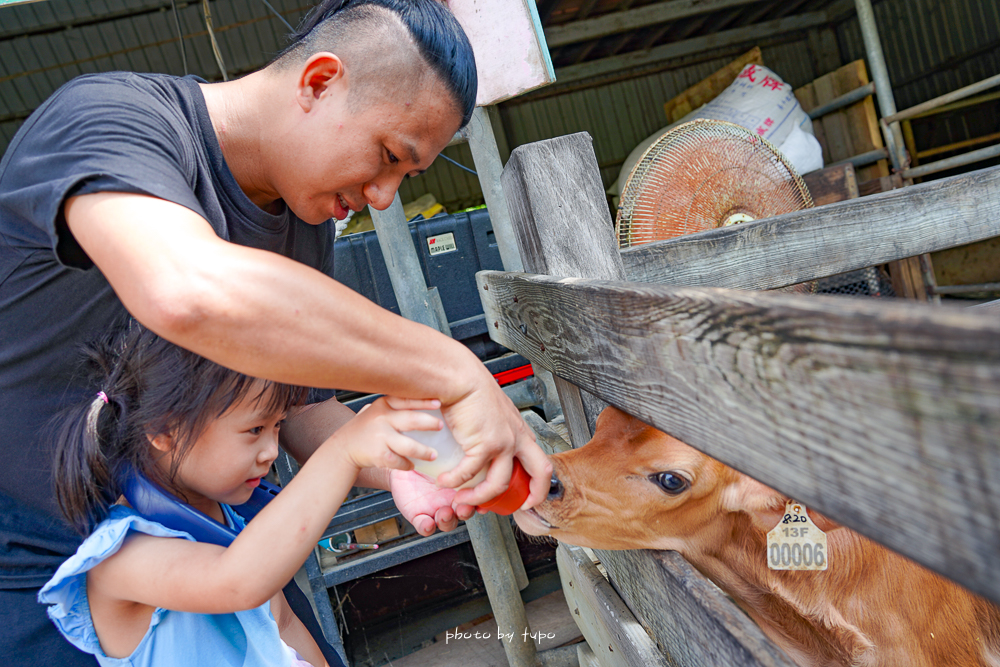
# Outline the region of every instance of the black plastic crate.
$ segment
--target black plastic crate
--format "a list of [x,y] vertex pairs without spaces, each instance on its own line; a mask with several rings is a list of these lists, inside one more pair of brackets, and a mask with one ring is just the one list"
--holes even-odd
[[[503,270],[502,262],[487,210],[479,209],[467,212],[437,216],[408,223],[427,287],[437,287],[454,338],[464,343],[483,361],[507,354],[508,350],[490,340],[475,279],[476,272],[483,270]],[[376,233],[371,231],[342,237],[335,242],[334,278],[338,281],[383,307],[399,315],[399,309]]]

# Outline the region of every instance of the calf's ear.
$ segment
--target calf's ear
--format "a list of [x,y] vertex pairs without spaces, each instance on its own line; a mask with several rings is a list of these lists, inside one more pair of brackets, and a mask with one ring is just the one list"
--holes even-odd
[[755,527],[766,532],[774,528],[778,523],[783,515],[786,498],[769,487],[745,475],[739,475],[735,480],[724,488],[721,495],[722,507],[729,512],[742,512],[747,514],[752,520]]
[[[740,475],[736,480],[724,488],[722,495],[722,505],[729,512],[744,512],[748,514],[757,528],[767,532],[776,527],[783,516],[788,497],[744,475]],[[822,514],[807,506],[808,513],[812,521],[820,530],[827,532],[842,528],[842,526]]]

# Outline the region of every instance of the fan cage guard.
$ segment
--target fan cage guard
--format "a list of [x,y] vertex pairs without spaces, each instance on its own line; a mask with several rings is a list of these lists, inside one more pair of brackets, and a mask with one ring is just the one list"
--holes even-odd
[[723,121],[699,119],[681,125],[665,133],[645,151],[629,175],[623,190],[615,225],[620,249],[745,221],[764,218],[813,207],[812,199],[805,184],[782,154],[768,141],[741,126]]

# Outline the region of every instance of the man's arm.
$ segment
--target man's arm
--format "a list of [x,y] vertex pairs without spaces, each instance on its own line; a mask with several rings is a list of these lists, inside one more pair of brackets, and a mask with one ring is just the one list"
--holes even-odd
[[75,239],[104,274],[127,309],[138,320],[162,337],[226,366],[250,375],[303,386],[334,387],[414,398],[439,398],[446,419],[468,455],[457,469],[441,478],[449,486],[459,486],[492,460],[487,479],[474,489],[462,491],[462,502],[479,505],[503,491],[511,477],[512,455],[516,454],[533,479],[528,504],[540,502],[548,491],[551,466],[514,408],[482,364],[465,346],[438,332],[390,313],[320,272],[277,254],[222,241],[204,219],[186,207],[149,196],[119,193],[101,193],[72,197],[65,205],[66,221]]

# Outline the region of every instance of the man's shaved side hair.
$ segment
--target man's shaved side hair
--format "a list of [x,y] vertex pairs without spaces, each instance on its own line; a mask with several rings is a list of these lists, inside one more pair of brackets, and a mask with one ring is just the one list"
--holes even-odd
[[448,9],[437,0],[327,0],[316,7],[303,21],[296,33],[290,36],[291,43],[270,65],[282,70],[303,65],[315,53],[329,52],[338,56],[345,65],[349,89],[348,106],[353,113],[366,106],[424,86],[429,76],[438,80],[451,95],[457,112],[462,116],[462,126],[467,124],[475,104],[477,81],[474,56],[466,35]]
[[274,65],[281,69],[300,66],[316,53],[329,52],[339,56],[346,68],[350,93],[348,100],[349,109],[353,112],[364,106],[393,96],[406,84],[419,88],[429,69],[409,32],[397,16],[384,7],[370,4],[344,10],[336,19],[322,22],[275,60]]

